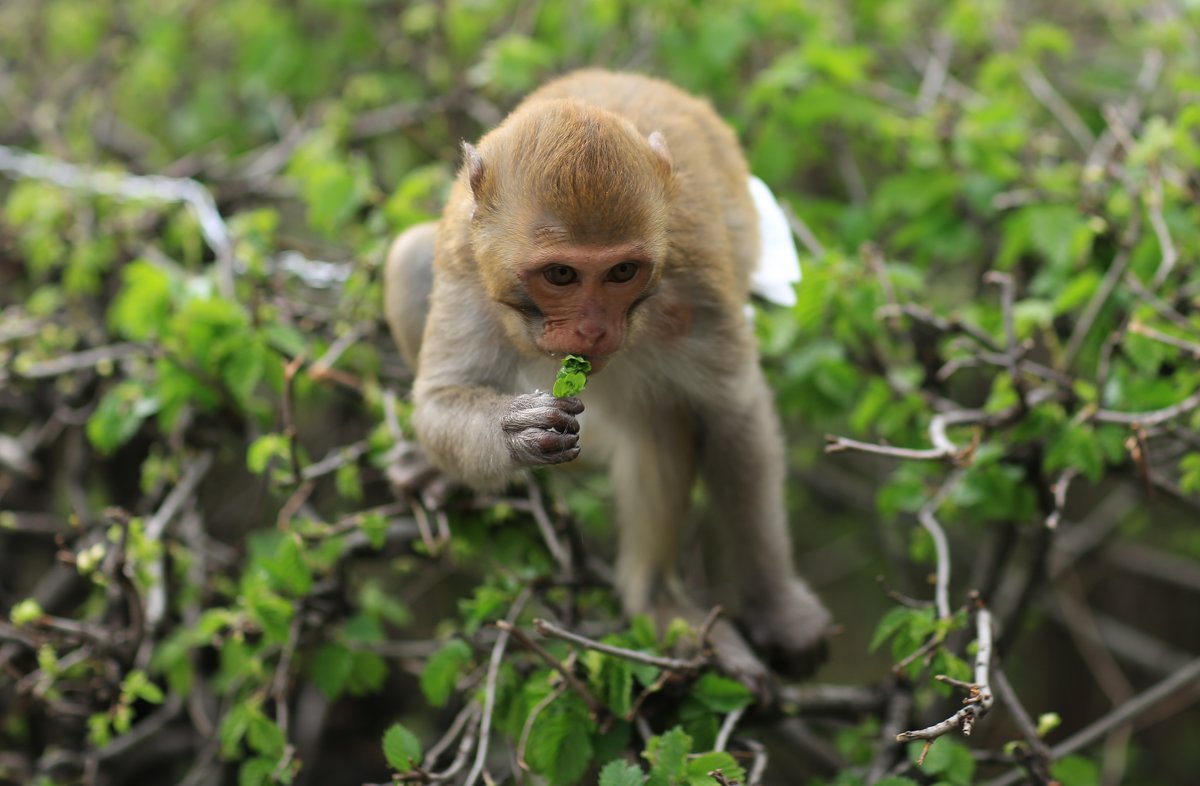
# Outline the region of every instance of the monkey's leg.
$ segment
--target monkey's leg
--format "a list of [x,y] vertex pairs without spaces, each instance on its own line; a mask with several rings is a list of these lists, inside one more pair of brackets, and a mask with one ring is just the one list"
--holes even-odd
[[434,246],[438,222],[426,222],[409,228],[398,236],[389,249],[384,274],[384,293],[385,315],[397,346],[409,368],[415,372],[423,333],[429,310],[429,298],[432,289]]
[[786,458],[781,429],[770,392],[756,361],[737,377],[738,389],[727,411],[707,413],[702,451],[702,473],[720,525],[725,558],[732,570],[743,605],[740,615],[754,644],[784,671],[801,675],[812,671],[825,656],[825,640],[831,617],[814,593],[795,575],[784,494]]
[[[617,583],[627,614],[650,614],[661,631],[677,616],[698,627],[708,614],[689,599],[680,578],[678,561],[689,512],[695,469],[695,445],[691,415],[663,410],[623,431],[614,448],[612,471],[620,533],[617,566]],[[708,634],[719,667],[759,693],[766,689],[766,669],[728,619],[719,619]]]

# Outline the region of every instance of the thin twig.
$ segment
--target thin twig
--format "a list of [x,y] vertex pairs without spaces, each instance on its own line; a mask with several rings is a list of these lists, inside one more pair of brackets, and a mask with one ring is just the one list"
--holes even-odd
[[1130,425],[1151,426],[1159,424],[1188,413],[1200,407],[1200,392],[1199,390],[1176,404],[1162,409],[1140,412],[1124,412],[1101,409],[1093,412],[1092,419],[1098,422]]
[[737,724],[742,717],[745,711],[745,707],[741,707],[728,713],[725,717],[715,739],[713,751],[724,751],[728,745],[729,740]]
[[1174,347],[1190,354],[1193,360],[1200,360],[1200,343],[1186,340],[1164,333],[1134,321],[1129,324],[1129,332],[1140,335],[1155,341]]
[[940,619],[945,620],[952,616],[949,600],[950,568],[950,559],[948,542],[944,531],[936,517],[937,510],[961,478],[963,472],[957,471],[950,475],[938,491],[919,512],[918,519],[931,536],[935,545],[936,564],[935,605]]
[[[492,649],[486,680],[479,741],[474,762],[464,782],[464,786],[472,786],[478,779],[485,765],[489,743],[491,726],[495,704],[497,684],[501,662],[510,636],[508,631],[501,630]],[[523,610],[531,595],[531,588],[525,587],[517,596],[505,619],[509,625],[513,625]]]
[[0,171],[16,176],[47,181],[68,189],[124,198],[184,203],[193,214],[206,241],[217,257],[218,286],[222,296],[230,299],[234,297],[235,254],[233,237],[211,194],[205,186],[196,180],[155,175],[143,176],[90,169],[0,144]]
[[992,680],[996,695],[1005,706],[1028,744],[1030,753],[1030,765],[1044,781],[1049,774],[1050,751],[1039,735],[1036,726],[1009,682],[1003,669],[993,665]]
[[533,652],[549,666],[562,675],[567,685],[586,702],[593,717],[603,711],[603,705],[578,678],[575,674],[541,645],[530,637],[521,629],[501,619],[496,624],[497,628],[514,636],[520,643]]
[[572,571],[572,567],[570,554],[558,538],[548,514],[540,485],[532,472],[526,471],[525,476],[530,504],[530,508],[543,540],[548,550],[563,571],[569,576]]
[[657,656],[600,642],[563,629],[543,619],[538,618],[533,620],[533,627],[541,635],[564,640],[579,646],[630,661],[652,666],[677,673],[694,671],[702,667],[707,661],[707,657],[702,655],[687,660]]
[[976,611],[976,620],[978,647],[974,665],[974,680],[970,694],[964,701],[965,706],[946,720],[923,729],[902,732],[895,737],[898,742],[905,742],[918,739],[931,741],[959,727],[965,736],[969,736],[977,720],[990,710],[994,702],[994,698],[989,681],[990,662],[993,642],[991,615],[988,609],[981,605]]

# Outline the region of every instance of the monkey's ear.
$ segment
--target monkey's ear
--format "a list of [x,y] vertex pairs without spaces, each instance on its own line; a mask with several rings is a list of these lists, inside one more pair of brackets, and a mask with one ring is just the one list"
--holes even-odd
[[669,149],[665,138],[662,133],[658,131],[654,131],[649,135],[648,140],[650,146],[656,155],[661,169],[664,175],[670,175],[673,169],[673,166]]
[[476,148],[465,140],[462,144],[463,156],[473,196],[478,202],[484,174],[483,163]]

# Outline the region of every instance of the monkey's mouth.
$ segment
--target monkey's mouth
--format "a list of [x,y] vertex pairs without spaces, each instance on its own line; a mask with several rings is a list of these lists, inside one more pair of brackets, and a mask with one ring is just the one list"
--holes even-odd
[[591,365],[591,369],[590,374],[593,375],[602,371],[609,361],[609,356],[583,356]]

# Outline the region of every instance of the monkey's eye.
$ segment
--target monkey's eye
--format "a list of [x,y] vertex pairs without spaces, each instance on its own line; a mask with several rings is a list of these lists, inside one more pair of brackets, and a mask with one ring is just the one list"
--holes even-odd
[[611,268],[608,275],[608,280],[618,283],[624,283],[633,279],[638,272],[639,266],[637,262],[629,261],[624,261]]
[[550,266],[543,271],[543,275],[546,280],[553,285],[558,286],[565,286],[574,283],[578,277],[576,271],[568,266],[559,264]]

